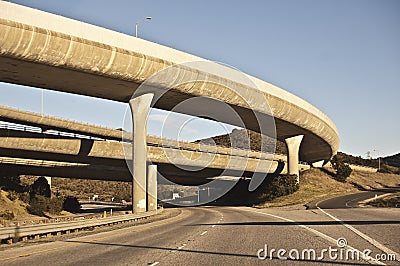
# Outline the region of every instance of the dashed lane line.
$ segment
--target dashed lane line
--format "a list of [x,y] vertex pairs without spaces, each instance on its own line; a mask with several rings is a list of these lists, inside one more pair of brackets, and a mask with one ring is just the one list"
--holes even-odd
[[205,235],[208,231],[205,231],[200,234],[201,236]]

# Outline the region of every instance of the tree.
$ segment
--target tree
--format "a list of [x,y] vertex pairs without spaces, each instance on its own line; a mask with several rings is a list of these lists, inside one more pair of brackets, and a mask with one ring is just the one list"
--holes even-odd
[[47,180],[45,177],[41,176],[32,184],[30,192],[31,194],[31,196],[40,195],[45,197],[50,198],[51,194],[51,190]]
[[349,177],[352,171],[352,170],[348,164],[343,163],[343,161],[339,159],[337,155],[335,155],[331,160],[332,167],[336,170],[336,173],[335,180],[342,182],[345,182],[347,178],[348,177]]

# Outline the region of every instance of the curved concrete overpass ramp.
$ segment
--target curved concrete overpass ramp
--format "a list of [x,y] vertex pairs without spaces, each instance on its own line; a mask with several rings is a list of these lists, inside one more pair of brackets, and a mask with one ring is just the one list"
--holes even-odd
[[[0,2],[0,81],[114,100],[127,103],[140,84],[157,72],[173,65],[193,61],[206,61],[206,60],[168,47],[74,20],[37,10],[5,2]],[[312,105],[292,94],[268,83],[247,75],[250,80],[258,86],[258,93],[262,93],[268,101],[275,120],[277,137],[282,140],[299,135],[304,135],[300,150],[300,159],[311,163],[322,160],[328,161],[337,151],[339,146],[339,136],[335,125],[326,115]],[[173,88],[158,101],[154,107],[169,110],[182,101],[191,97],[204,96],[211,100],[226,103],[233,107],[246,122],[246,128],[259,130],[245,100],[233,94],[229,88],[209,83],[200,82]],[[227,83],[225,77],[193,69],[193,75],[201,75],[212,80],[221,80],[223,84]],[[233,81],[230,86],[248,91],[247,96],[252,98],[252,89]],[[229,118],[221,118],[221,122],[230,123]],[[196,114],[196,111],[185,110],[189,114]]]

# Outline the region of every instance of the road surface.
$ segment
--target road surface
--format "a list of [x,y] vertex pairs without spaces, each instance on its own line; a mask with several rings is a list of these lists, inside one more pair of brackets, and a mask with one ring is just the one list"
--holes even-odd
[[315,204],[310,204],[310,208],[316,208],[317,206],[323,209],[330,209],[353,208],[358,208],[359,202],[365,200],[386,194],[400,192],[400,187],[395,187],[391,188],[385,188],[374,190],[355,193],[341,196],[314,203]]
[[[382,261],[374,260],[376,254],[388,253],[397,255],[400,251],[399,239],[400,225],[400,211],[395,209],[361,208],[357,209],[301,210],[290,208],[258,209],[243,207],[195,207],[182,209],[180,216],[147,224],[84,236],[71,238],[67,240],[5,249],[0,252],[0,265],[7,265],[206,265],[347,265],[380,264],[397,265],[400,261]],[[347,251],[338,247],[336,241],[340,238],[345,238],[348,245],[361,251],[368,248],[372,251],[371,257],[364,260],[346,260],[344,255],[341,259],[330,258],[328,253],[321,254],[322,249],[336,248],[338,258],[340,250]],[[278,258],[277,249],[286,249],[286,254],[279,254],[287,257],[291,249],[299,250],[299,259],[296,259],[296,251],[291,253],[294,260],[286,261]],[[303,260],[301,256],[304,249],[313,249],[317,252],[315,259],[305,251]],[[268,257],[262,260],[256,255],[264,256],[265,245],[267,245]],[[275,249],[270,260],[269,252]],[[343,224],[334,219],[340,219]]]

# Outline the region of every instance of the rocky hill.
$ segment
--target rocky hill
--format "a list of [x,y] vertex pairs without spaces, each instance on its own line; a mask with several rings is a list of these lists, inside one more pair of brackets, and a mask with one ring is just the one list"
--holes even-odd
[[[263,151],[273,151],[273,144],[274,140],[269,137],[263,136],[259,133],[250,130],[240,129],[235,129],[231,132],[233,133],[213,137],[196,141],[206,144],[212,144],[214,143],[219,146],[230,147],[241,149],[247,149],[250,147],[251,150],[257,151],[261,151],[261,144],[263,144]],[[276,140],[276,153],[283,154],[287,153],[286,145],[282,141]],[[250,143],[248,142],[250,138]]]

